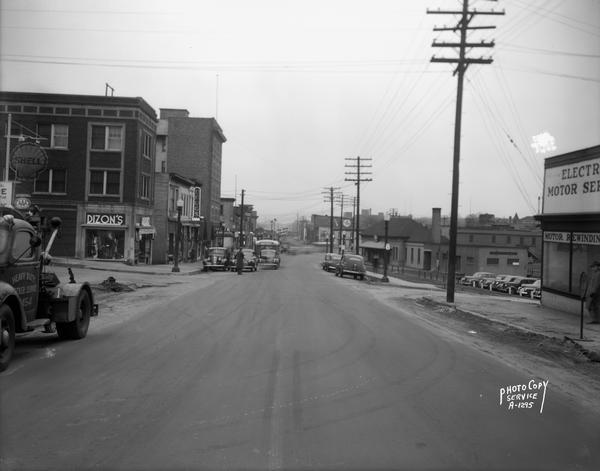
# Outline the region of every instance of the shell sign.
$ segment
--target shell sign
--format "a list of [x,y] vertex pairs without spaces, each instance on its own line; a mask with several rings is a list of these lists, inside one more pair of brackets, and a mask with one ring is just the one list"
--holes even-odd
[[16,172],[17,179],[24,180],[34,180],[39,174],[41,172],[47,168],[48,160],[46,152],[37,144],[29,142],[24,142],[15,147],[11,153],[10,164],[11,168]]

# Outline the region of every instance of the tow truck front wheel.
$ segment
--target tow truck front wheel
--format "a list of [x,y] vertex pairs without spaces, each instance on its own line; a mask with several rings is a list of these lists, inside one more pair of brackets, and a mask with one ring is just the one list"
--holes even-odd
[[76,318],[73,322],[57,323],[56,325],[58,336],[62,339],[66,339],[75,340],[84,338],[87,334],[91,316],[92,306],[90,297],[87,291],[83,290],[78,294]]
[[5,304],[0,307],[0,372],[6,370],[8,367],[13,354],[15,343],[15,325],[14,316],[11,308]]

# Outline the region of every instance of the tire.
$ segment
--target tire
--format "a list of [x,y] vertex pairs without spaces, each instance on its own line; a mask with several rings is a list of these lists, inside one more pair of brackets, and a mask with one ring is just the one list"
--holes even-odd
[[8,305],[1,305],[0,309],[0,372],[1,372],[7,369],[9,365],[13,355],[15,344],[15,323],[13,311]]
[[81,290],[77,300],[77,316],[75,320],[71,322],[61,323],[57,323],[56,326],[58,335],[61,339],[70,340],[76,340],[84,338],[87,334],[90,321],[92,307],[90,297],[86,290]]

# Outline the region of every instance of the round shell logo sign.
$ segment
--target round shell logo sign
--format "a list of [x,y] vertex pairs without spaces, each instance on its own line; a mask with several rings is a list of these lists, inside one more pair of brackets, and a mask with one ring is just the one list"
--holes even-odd
[[18,145],[12,152],[10,162],[11,167],[16,173],[17,178],[21,180],[33,180],[42,171],[46,169],[48,162],[48,157],[44,150],[39,145],[32,143],[26,142]]

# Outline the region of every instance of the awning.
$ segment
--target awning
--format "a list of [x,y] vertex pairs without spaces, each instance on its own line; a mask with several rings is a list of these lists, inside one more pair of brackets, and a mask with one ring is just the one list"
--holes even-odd
[[376,241],[378,242],[372,241],[365,241],[360,244],[360,248],[375,249],[384,250],[385,246],[383,241]]

